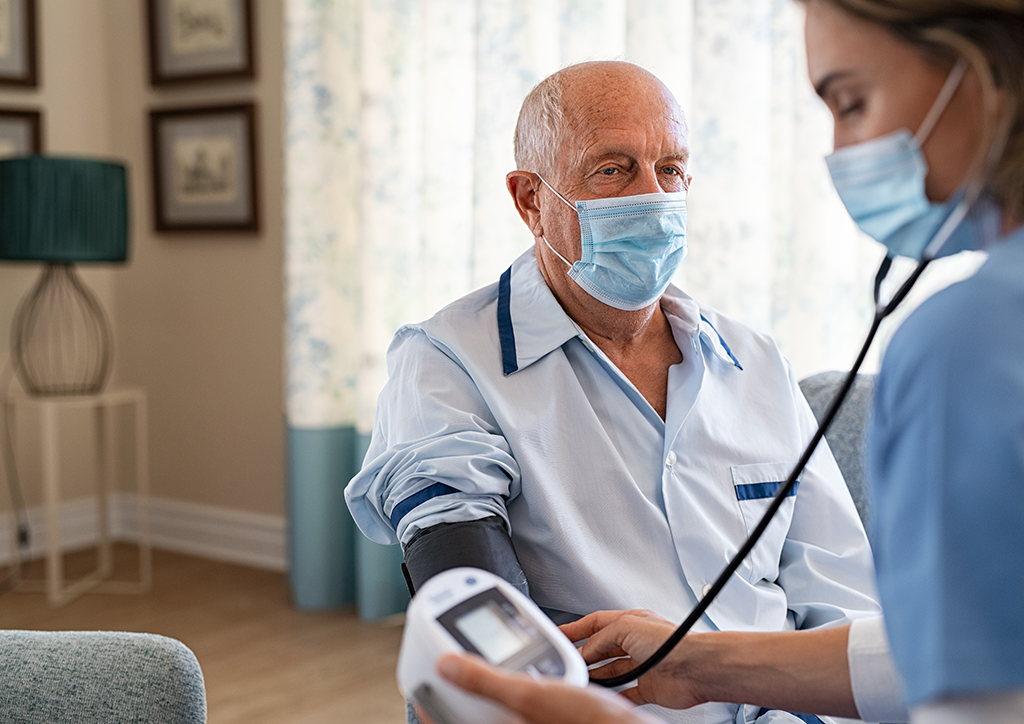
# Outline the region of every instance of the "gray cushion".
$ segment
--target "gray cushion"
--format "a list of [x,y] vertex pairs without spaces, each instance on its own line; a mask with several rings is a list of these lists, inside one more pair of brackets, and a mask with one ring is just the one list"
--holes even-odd
[[49,632],[0,630],[0,721],[32,724],[72,722],[160,722],[166,724],[199,724],[206,721],[205,691],[201,669],[193,653],[181,641],[150,634],[106,632]]
[[[867,529],[870,507],[865,482],[865,446],[875,380],[873,375],[859,374],[850,392],[826,435],[826,439],[843,474],[861,518]],[[809,376],[800,382],[800,386],[815,416],[819,421],[845,378],[846,372],[828,371]]]

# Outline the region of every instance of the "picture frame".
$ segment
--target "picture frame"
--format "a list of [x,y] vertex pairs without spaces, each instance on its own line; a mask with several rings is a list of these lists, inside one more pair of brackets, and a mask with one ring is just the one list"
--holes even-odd
[[253,0],[147,0],[148,33],[149,37],[151,82],[154,86],[187,82],[255,78],[253,38]]
[[0,159],[40,154],[42,150],[41,115],[39,111],[27,109],[0,108]]
[[151,110],[150,115],[155,227],[157,231],[259,231],[258,181],[259,177],[256,138],[256,108],[252,102],[227,105]]
[[38,84],[37,61],[37,17],[35,0],[0,0],[0,86],[5,85],[34,87]]

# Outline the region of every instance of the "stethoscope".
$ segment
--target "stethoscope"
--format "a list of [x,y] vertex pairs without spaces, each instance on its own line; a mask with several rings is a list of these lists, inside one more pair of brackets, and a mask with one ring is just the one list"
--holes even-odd
[[[882,301],[882,285],[892,266],[893,257],[890,253],[882,261],[875,275],[873,289],[875,311],[869,331],[853,365],[821,419],[817,429],[786,481],[780,486],[760,521],[689,615],[657,651],[629,671],[613,677],[591,677],[590,682],[605,687],[621,687],[634,681],[658,665],[686,635],[706,611],[756,544],[796,484],[805,467],[829,428],[853,385],[882,321],[894,312],[907,296],[936,255],[979,198],[984,186],[982,179],[969,185],[964,197],[937,231],[923,253],[916,267],[888,301]],[[1001,143],[995,142],[989,156],[986,170],[990,169],[1002,154],[1005,138],[1005,131]]]

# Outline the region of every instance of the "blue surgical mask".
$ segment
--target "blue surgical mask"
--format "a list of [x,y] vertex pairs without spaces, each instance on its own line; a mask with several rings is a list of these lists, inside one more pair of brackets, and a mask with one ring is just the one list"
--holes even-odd
[[[841,200],[861,230],[887,247],[891,254],[919,259],[942,226],[964,200],[965,192],[962,188],[944,203],[931,202],[926,196],[925,181],[928,170],[921,148],[961,81],[967,66],[962,60],[954,67],[916,135],[905,129],[835,151],[825,159]],[[942,245],[941,253],[946,254],[970,248],[975,228],[967,216]]]
[[581,232],[582,258],[572,264],[555,250],[542,235],[542,240],[569,268],[568,275],[585,291],[599,301],[620,310],[633,311],[645,308],[660,298],[676,273],[688,250],[686,239],[686,192],[660,193],[577,201],[573,206],[542,178],[542,182],[565,203],[578,214]]

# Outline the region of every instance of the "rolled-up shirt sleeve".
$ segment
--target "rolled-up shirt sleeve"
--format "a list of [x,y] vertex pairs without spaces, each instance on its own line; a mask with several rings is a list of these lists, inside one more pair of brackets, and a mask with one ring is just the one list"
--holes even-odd
[[860,717],[865,721],[898,723],[909,721],[909,713],[906,703],[903,683],[893,660],[882,616],[854,620],[849,631],[847,653],[854,700]]
[[379,397],[374,431],[361,471],[351,480],[345,491],[346,502],[360,530],[370,539],[383,544],[405,543],[419,530],[439,523],[467,521],[497,515],[509,523],[505,503],[520,494],[520,472],[507,442],[468,372],[448,352],[430,340],[421,329],[411,326],[399,330],[388,351],[389,381]]

